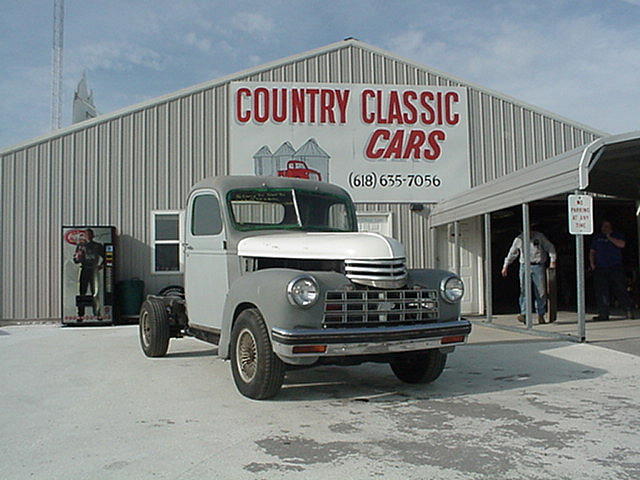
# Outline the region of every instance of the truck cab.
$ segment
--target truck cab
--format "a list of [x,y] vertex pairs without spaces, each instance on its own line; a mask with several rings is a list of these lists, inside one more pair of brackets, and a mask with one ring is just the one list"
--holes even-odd
[[185,298],[148,296],[141,309],[140,320],[141,345],[145,354],[152,357],[165,355],[170,339],[190,335],[218,345],[218,356],[229,360],[237,388],[245,396],[256,399],[271,398],[281,389],[287,369],[330,364],[350,365],[369,361],[388,363],[399,380],[411,383],[426,383],[438,378],[444,368],[447,356],[458,345],[464,344],[471,329],[470,322],[460,318],[460,303],[464,290],[462,281],[450,272],[428,269],[407,269],[404,248],[400,242],[378,234],[358,232],[354,205],[348,193],[340,187],[323,182],[277,177],[229,176],[206,179],[194,186],[188,198],[185,219]]

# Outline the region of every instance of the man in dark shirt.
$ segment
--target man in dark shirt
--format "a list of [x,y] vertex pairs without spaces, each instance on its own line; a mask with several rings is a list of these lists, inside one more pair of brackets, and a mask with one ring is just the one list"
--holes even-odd
[[597,320],[609,320],[610,293],[612,292],[622,307],[626,310],[627,318],[633,318],[632,309],[632,303],[626,288],[626,279],[623,268],[622,250],[625,246],[626,242],[623,235],[614,231],[611,222],[604,220],[601,226],[601,232],[593,238],[590,250],[590,266],[594,273],[594,286],[598,310],[598,316],[592,319]]
[[[88,288],[93,297],[92,304],[92,310],[94,315],[99,315],[99,308],[95,299],[96,289],[96,274],[102,266],[101,262],[104,258],[104,249],[103,245],[93,240],[94,234],[93,229],[86,229],[86,239],[82,239],[78,244],[75,251],[73,259],[75,263],[81,264],[79,283],[79,295],[85,296]],[[85,310],[84,304],[78,304],[78,316],[83,318]]]

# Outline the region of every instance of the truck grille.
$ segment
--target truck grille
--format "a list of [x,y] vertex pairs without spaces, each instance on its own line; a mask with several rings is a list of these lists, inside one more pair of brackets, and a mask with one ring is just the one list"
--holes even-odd
[[398,258],[396,259],[374,260],[345,260],[345,274],[354,283],[381,288],[398,288],[402,287],[406,284],[407,272],[404,258]]
[[345,328],[378,327],[388,325],[404,325],[435,322],[439,316],[437,291],[433,290],[358,290],[354,291],[327,291],[325,298],[325,305],[323,323],[324,328]]

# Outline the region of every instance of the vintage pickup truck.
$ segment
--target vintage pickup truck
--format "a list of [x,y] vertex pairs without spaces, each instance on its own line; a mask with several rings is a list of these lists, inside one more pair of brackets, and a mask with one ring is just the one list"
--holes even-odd
[[170,339],[188,335],[218,345],[218,356],[230,360],[235,385],[243,395],[256,399],[271,398],[280,390],[287,369],[326,364],[351,365],[367,362],[388,362],[398,379],[409,383],[425,383],[438,379],[444,368],[447,356],[458,345],[464,344],[471,330],[470,322],[460,318],[460,301],[464,292],[463,283],[455,274],[441,270],[405,268],[405,250],[399,241],[378,234],[358,232],[354,203],[346,191],[335,185],[307,180],[272,177],[229,176],[208,178],[194,186],[187,200],[184,231],[185,296],[149,296],[142,305],[139,330],[142,349],[148,357],[163,356],[167,351]]

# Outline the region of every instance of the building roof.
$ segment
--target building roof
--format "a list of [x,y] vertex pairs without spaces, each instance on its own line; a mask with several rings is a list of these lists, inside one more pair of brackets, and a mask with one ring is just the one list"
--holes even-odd
[[527,103],[507,95],[485,87],[480,86],[434,68],[426,66],[355,39],[350,38],[345,40],[337,42],[315,49],[294,55],[186,88],[106,114],[81,122],[7,148],[0,151],[2,155],[57,137],[134,112],[142,110],[150,106],[161,104],[234,81],[244,80],[251,76],[312,57],[346,48],[356,48],[386,57],[435,75],[440,76],[455,84],[472,88],[480,92],[509,101],[519,106],[536,112],[551,118],[586,130],[598,135],[607,135],[607,133]]
[[483,214],[501,210],[509,207],[579,190],[631,199],[640,201],[640,130],[623,134],[603,137],[586,146],[582,146],[473,188],[437,204],[431,214],[431,226],[435,227]]

